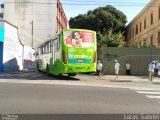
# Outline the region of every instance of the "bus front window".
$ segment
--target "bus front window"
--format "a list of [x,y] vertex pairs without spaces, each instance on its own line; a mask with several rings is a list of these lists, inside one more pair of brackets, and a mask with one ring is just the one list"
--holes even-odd
[[65,41],[64,41],[67,46],[78,47],[90,47],[94,45],[94,34],[93,32],[79,31],[74,31],[70,32],[72,31],[69,31],[65,32]]

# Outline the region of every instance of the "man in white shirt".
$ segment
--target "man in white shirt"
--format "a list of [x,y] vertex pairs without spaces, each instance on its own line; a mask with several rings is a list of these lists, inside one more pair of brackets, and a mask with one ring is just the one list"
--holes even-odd
[[127,60],[126,66],[125,64],[126,70],[126,75],[130,75],[131,73],[130,72],[131,66],[129,62]]
[[102,74],[102,68],[103,66],[101,62],[100,61],[99,59],[97,66],[97,73],[99,78]]
[[115,62],[115,74],[117,75],[116,78],[118,78],[119,71],[120,67],[120,65],[116,59]]
[[153,61],[149,64],[148,68],[149,67],[148,69],[149,73],[149,81],[152,82],[154,72],[155,66],[155,62]]

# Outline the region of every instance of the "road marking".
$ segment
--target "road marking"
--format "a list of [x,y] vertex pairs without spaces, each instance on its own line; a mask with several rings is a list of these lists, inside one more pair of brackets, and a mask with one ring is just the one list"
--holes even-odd
[[160,99],[160,96],[149,95],[145,95],[146,97],[151,98],[155,98]]
[[[158,88],[158,90],[152,89],[153,90],[149,90],[137,91],[136,92],[140,94],[144,94],[145,96],[146,97],[152,99],[158,99],[159,101],[160,97],[160,92]],[[159,103],[160,105],[160,102],[158,102]]]
[[151,88],[145,87],[132,87],[128,89],[134,90],[145,91],[160,91],[160,88],[158,87]]
[[151,91],[135,91],[142,94],[160,94],[160,92],[155,91],[157,92]]

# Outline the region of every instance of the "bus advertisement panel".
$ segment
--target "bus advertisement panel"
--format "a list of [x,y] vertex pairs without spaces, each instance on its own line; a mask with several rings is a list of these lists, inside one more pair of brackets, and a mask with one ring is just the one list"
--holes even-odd
[[93,59],[94,53],[95,51],[96,53],[95,44],[96,46],[95,40],[96,42],[95,37],[95,32],[89,31],[66,31],[64,34],[64,39],[65,37],[64,42],[65,44],[68,48],[68,62],[71,63],[93,63],[94,61],[94,57]]
[[69,31],[65,32],[65,43],[67,46],[78,47],[90,47],[94,45],[94,33],[92,32],[83,31],[81,32],[76,31],[72,32],[73,31]]

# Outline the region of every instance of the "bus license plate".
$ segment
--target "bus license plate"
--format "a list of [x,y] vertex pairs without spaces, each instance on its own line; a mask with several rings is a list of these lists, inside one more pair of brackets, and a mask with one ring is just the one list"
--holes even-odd
[[78,62],[83,62],[85,60],[81,59],[77,59]]

